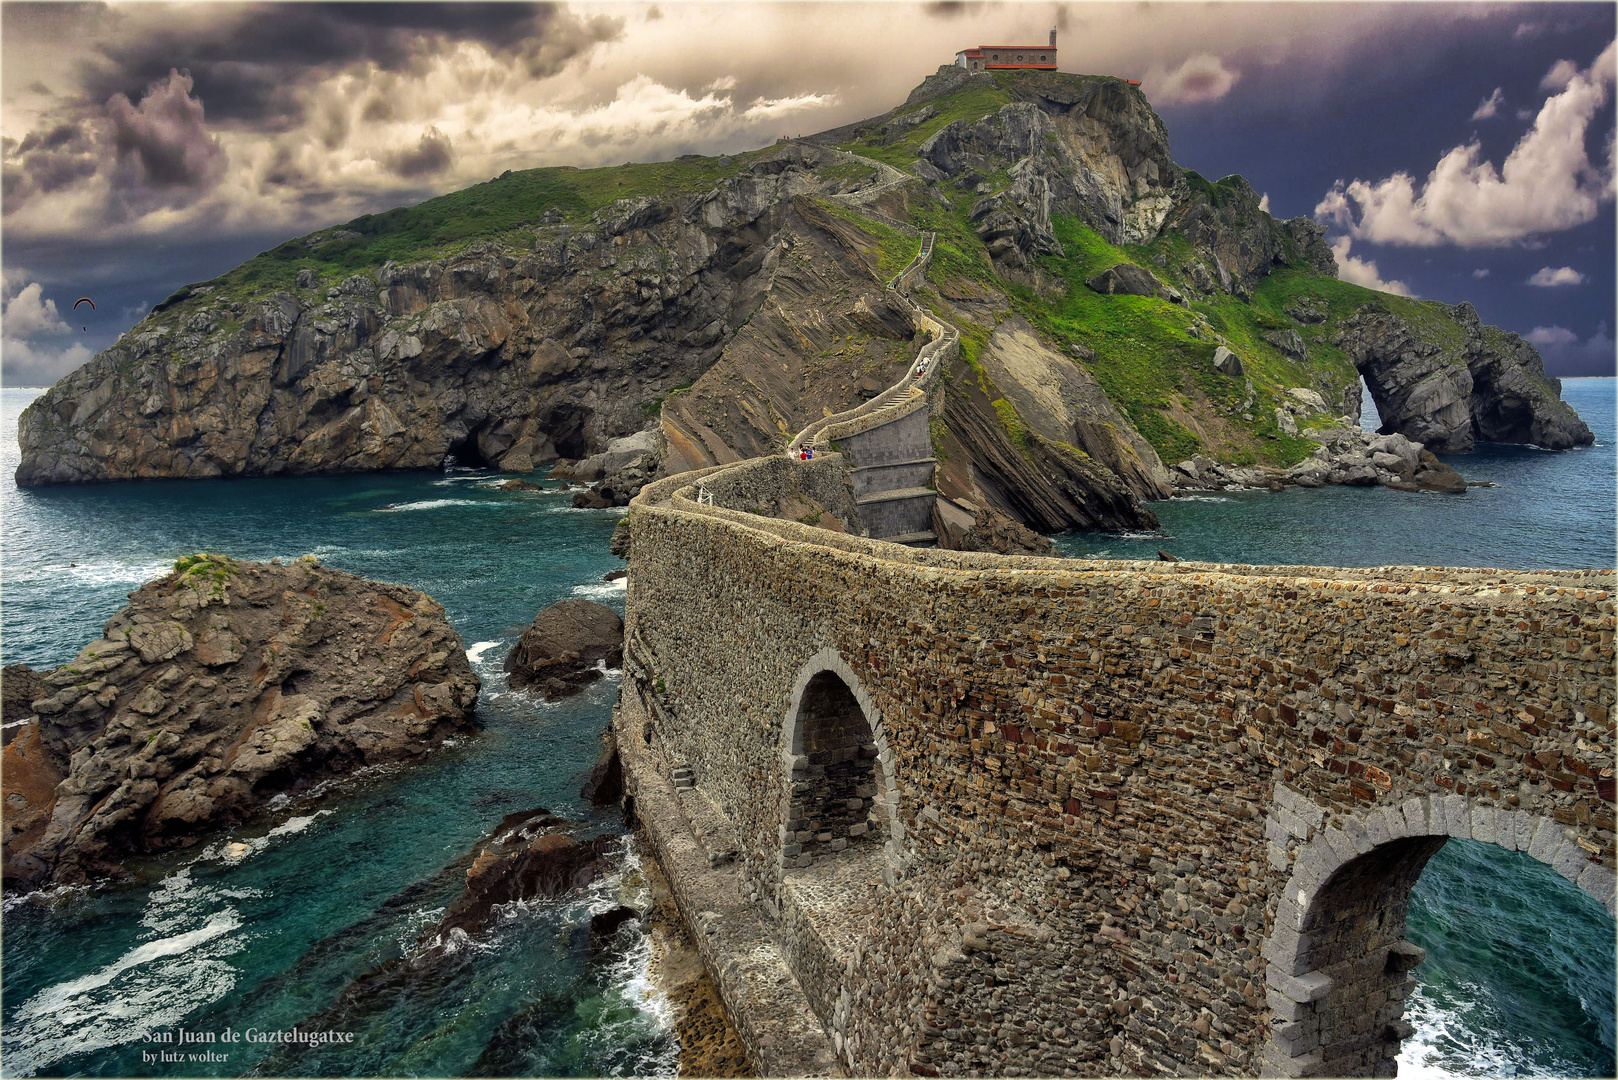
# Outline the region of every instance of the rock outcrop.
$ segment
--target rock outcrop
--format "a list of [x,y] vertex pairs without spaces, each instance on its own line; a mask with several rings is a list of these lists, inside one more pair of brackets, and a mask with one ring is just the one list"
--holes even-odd
[[423,593],[326,569],[309,557],[285,566],[201,555],[179,560],[173,573],[143,586],[76,659],[47,675],[50,693],[31,703],[38,720],[6,749],[5,872],[7,887],[86,881],[118,872],[125,857],[192,843],[199,833],[248,819],[269,800],[367,765],[418,757],[472,723],[479,682],[442,608]]
[[1085,282],[1089,288],[1105,295],[1129,295],[1161,298],[1183,304],[1185,299],[1178,291],[1166,286],[1149,271],[1134,264],[1120,263],[1103,271]]
[[533,686],[543,691],[547,700],[555,700],[578,693],[603,676],[598,665],[614,668],[621,667],[624,629],[622,619],[609,607],[583,599],[571,599],[541,610],[505,659],[504,669],[509,675],[509,684],[514,690]]
[[601,837],[582,842],[557,830],[570,828],[574,824],[542,808],[506,816],[490,837],[479,845],[466,872],[466,891],[448,907],[438,924],[421,936],[439,950],[461,937],[475,935],[484,931],[495,917],[497,907],[515,901],[557,896],[585,885],[610,867],[604,855],[612,837]]
[[[539,808],[507,815],[492,832],[434,874],[411,884],[382,903],[377,916],[406,920],[461,884],[461,893],[445,907],[442,918],[420,932],[403,955],[395,955],[354,978],[324,1010],[299,1022],[304,1031],[362,1031],[401,1014],[423,1015],[441,1007],[445,984],[456,977],[462,964],[478,964],[477,954],[468,957],[467,946],[477,939],[500,933],[501,916],[513,903],[561,896],[612,872],[617,838],[609,836],[580,838],[578,824]],[[514,1045],[530,1051],[535,1028],[521,1009],[495,1031],[483,1055],[466,1074],[490,1076],[518,1075],[533,1062],[524,1052],[500,1053]],[[287,1042],[256,1064],[254,1075],[297,1076],[319,1075],[330,1061],[319,1043]],[[344,944],[354,931],[350,927],[318,942],[289,971],[271,978],[290,989],[309,976],[310,957],[328,957],[327,948]],[[552,1000],[542,994],[539,1004]]]
[[732,334],[753,316],[776,269],[777,236],[797,194],[825,191],[816,169],[837,160],[811,148],[787,146],[703,190],[623,198],[577,221],[546,214],[526,246],[482,242],[451,258],[381,267],[335,280],[308,270],[287,286],[245,298],[200,285],[169,301],[31,405],[18,425],[23,452],[16,479],[23,486],[146,477],[214,477],[440,467],[447,458],[520,472],[610,451],[611,440],[639,433],[656,403],[674,387],[691,385],[718,358]]
[[1465,492],[1469,484],[1459,473],[1422,446],[1397,433],[1382,435],[1347,427],[1330,427],[1307,432],[1307,437],[1320,444],[1311,456],[1285,470],[1263,467],[1225,466],[1201,454],[1175,465],[1175,486],[1184,489],[1222,489],[1229,486],[1281,488],[1287,485],[1319,487],[1329,484],[1356,486],[1384,486],[1403,491]]
[[993,552],[1003,554],[1050,556],[1055,545],[1048,538],[1021,525],[999,511],[979,506],[968,501],[938,498],[933,509],[932,524],[938,547],[945,550]]
[[1476,441],[1528,443],[1553,451],[1593,443],[1593,433],[1560,397],[1560,381],[1545,375],[1541,358],[1531,345],[1514,334],[1482,325],[1472,305],[1464,303],[1446,309],[1459,334],[1426,334],[1399,315],[1368,305],[1341,323],[1333,341],[1355,363],[1377,403],[1384,433],[1397,432],[1438,452],[1468,452]]

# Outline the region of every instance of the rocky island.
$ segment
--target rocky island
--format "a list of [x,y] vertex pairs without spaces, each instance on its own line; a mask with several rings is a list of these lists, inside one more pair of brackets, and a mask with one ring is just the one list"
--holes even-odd
[[288,565],[241,562],[214,554],[181,558],[172,573],[142,587],[75,660],[43,675],[44,688],[30,706],[34,718],[5,747],[4,877],[7,889],[86,881],[121,873],[126,857],[193,844],[200,833],[243,822],[272,800],[367,766],[417,757],[470,726],[480,685],[442,608],[424,593],[323,568],[310,556]]
[[[216,477],[439,467],[448,459],[521,473],[549,467],[599,486],[580,505],[621,505],[649,479],[775,451],[808,422],[872,398],[905,371],[925,343],[920,311],[941,317],[962,334],[959,354],[930,405],[937,491],[1042,531],[1151,527],[1149,502],[1196,483],[1376,482],[1421,488],[1421,452],[1463,452],[1482,439],[1561,449],[1592,441],[1526,341],[1480,322],[1473,308],[1390,296],[1340,281],[1321,227],[1308,219],[1274,220],[1239,175],[1212,182],[1173,163],[1165,127],[1138,88],[1115,78],[943,67],[886,115],[748,154],[591,170],[544,169],[504,174],[476,187],[288,241],[214,280],[181,288],[109,348],[44,394],[21,417],[22,486],[147,477]],[[1414,456],[1337,445],[1358,423],[1361,379],[1377,401],[1384,429],[1418,447]],[[886,287],[914,256],[922,234],[936,236],[936,255],[913,285],[915,310]],[[428,236],[402,256],[401,235]]]

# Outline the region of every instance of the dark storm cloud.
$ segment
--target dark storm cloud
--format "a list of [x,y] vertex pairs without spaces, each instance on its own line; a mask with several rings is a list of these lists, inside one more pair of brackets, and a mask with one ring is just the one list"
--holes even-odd
[[984,10],[988,5],[982,2],[965,2],[965,0],[936,0],[923,5],[923,12],[931,18],[952,19],[976,14]]
[[454,163],[454,152],[450,139],[435,127],[424,132],[415,148],[399,152],[392,156],[389,162],[389,169],[397,176],[407,179],[429,176],[444,171]]
[[315,3],[198,7],[198,18],[187,24],[130,33],[100,44],[98,59],[84,64],[79,77],[88,98],[101,102],[120,92],[130,96],[175,68],[189,70],[215,124],[247,124],[262,130],[283,131],[301,122],[304,107],[296,91],[307,82],[360,63],[388,72],[409,70],[460,42],[478,43],[494,55],[519,58],[533,77],[553,75],[592,46],[621,37],[624,19],[599,16],[585,20],[557,6],[510,3]]
[[99,160],[92,129],[88,123],[62,121],[52,123],[46,130],[29,132],[21,141],[6,139],[4,144],[3,195],[7,214],[26,203],[35,194],[49,193],[69,186],[96,173]]
[[138,170],[138,180],[153,188],[204,187],[216,181],[225,168],[226,156],[217,139],[207,132],[202,103],[191,96],[193,82],[189,75],[171,69],[165,81],[152,84],[137,106],[121,93],[112,95],[106,111],[111,122],[116,156],[120,163]]

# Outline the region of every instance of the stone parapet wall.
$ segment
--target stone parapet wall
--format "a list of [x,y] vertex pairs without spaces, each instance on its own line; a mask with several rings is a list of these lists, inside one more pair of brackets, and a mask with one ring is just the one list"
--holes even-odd
[[[628,633],[645,648],[639,677],[663,718],[650,735],[668,760],[686,761],[735,828],[739,879],[779,923],[799,906],[795,870],[782,859],[792,795],[788,735],[798,715],[792,692],[833,656],[873,727],[893,799],[882,871],[850,945],[782,945],[787,956],[836,954],[795,973],[847,1069],[857,1073],[1099,1075],[1135,1071],[1318,1073],[1332,1063],[1373,1072],[1400,1030],[1382,1019],[1401,980],[1385,979],[1403,922],[1318,952],[1307,941],[1318,927],[1356,925],[1338,874],[1362,874],[1380,903],[1402,903],[1414,878],[1391,845],[1399,837],[1471,835],[1500,842],[1502,819],[1529,822],[1539,856],[1611,908],[1613,900],[1613,573],[1387,568],[1356,569],[1066,561],[910,549],[691,502],[696,480],[766,468],[760,460],[651,484],[632,505]],[[1391,835],[1385,812],[1422,799],[1421,830]],[[1307,1048],[1309,1017],[1345,1045]],[[805,917],[824,941],[838,940],[825,914]]]
[[[808,461],[793,460],[782,455],[748,461],[746,467],[732,466],[705,471],[697,479],[692,499],[704,491],[712,495],[712,506],[754,515],[773,515],[782,500],[796,497],[820,505],[846,528],[858,532],[860,520],[847,464],[839,455],[825,454]],[[686,474],[687,480],[699,474]]]

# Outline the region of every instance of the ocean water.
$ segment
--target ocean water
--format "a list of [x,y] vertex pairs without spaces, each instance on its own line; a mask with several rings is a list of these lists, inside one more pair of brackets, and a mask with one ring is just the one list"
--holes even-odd
[[[1596,434],[1595,445],[1557,453],[1503,444],[1481,444],[1470,454],[1439,456],[1469,480],[1495,483],[1457,494],[1401,492],[1381,487],[1289,487],[1279,494],[1261,490],[1206,492],[1150,504],[1160,520],[1159,531],[1124,534],[1070,533],[1055,538],[1060,553],[1079,558],[1156,559],[1159,549],[1183,559],[1249,564],[1367,566],[1400,564],[1524,569],[1611,568],[1618,565],[1614,528],[1618,470],[1614,431],[1616,379],[1566,379],[1563,395]],[[1368,394],[1361,425],[1371,431],[1379,424]]]
[[[52,666],[72,658],[139,584],[167,571],[178,556],[205,550],[257,561],[313,554],[329,567],[422,589],[444,605],[483,681],[479,732],[458,738],[417,767],[381,769],[286,805],[262,823],[140,865],[139,885],[5,904],[0,1059],[4,1075],[239,1076],[249,1071],[302,1076],[522,1075],[573,1076],[672,1074],[677,1051],[666,1004],[646,981],[649,941],[631,930],[610,950],[591,949],[588,918],[625,902],[644,908],[647,894],[625,836],[624,869],[579,895],[517,907],[488,935],[388,995],[363,1000],[342,1019],[353,1045],[275,1057],[271,1044],[164,1045],[145,1041],[159,1031],[285,1030],[322,1012],[353,979],[415,949],[416,937],[459,895],[461,880],[440,874],[507,814],[541,806],[578,822],[581,835],[626,833],[619,814],[590,811],[577,791],[597,755],[619,681],[616,670],[576,697],[551,705],[505,689],[502,660],[538,609],[580,595],[622,609],[623,587],[601,578],[624,564],[606,548],[621,511],[574,511],[567,492],[498,492],[499,477],[480,471],[280,480],[126,483],[70,489],[16,490],[16,417],[37,390],[0,390],[1,623],[5,662]],[[221,1062],[155,1061],[159,1051],[223,1054]],[[249,856],[226,862],[221,853],[232,840],[251,844]]]
[[[50,666],[70,659],[139,584],[166,571],[179,556],[206,549],[253,560],[314,554],[327,566],[423,589],[444,605],[485,685],[478,712],[484,727],[409,769],[379,770],[286,805],[259,824],[141,865],[138,885],[6,902],[0,988],[0,1069],[5,1075],[218,1076],[669,1075],[676,1059],[666,1004],[646,980],[647,940],[631,929],[606,951],[589,946],[589,914],[646,897],[628,837],[623,870],[576,897],[515,907],[487,937],[421,972],[400,962],[460,889],[444,871],[505,814],[541,805],[577,821],[582,833],[625,836],[621,821],[583,806],[576,790],[595,758],[619,680],[615,671],[578,697],[551,706],[505,689],[499,663],[538,609],[577,594],[622,607],[622,588],[600,580],[622,564],[606,551],[617,511],[573,511],[565,493],[499,492],[487,471],[232,481],[143,482],[21,492],[14,485],[16,417],[37,390],[0,390],[0,633],[5,661]],[[1614,565],[1613,379],[1568,382],[1566,396],[1598,433],[1598,447],[1562,455],[1494,446],[1450,461],[1469,477],[1501,485],[1453,497],[1342,489],[1228,493],[1158,505],[1163,532],[1135,537],[1062,536],[1058,544],[1073,557],[1154,557],[1159,546],[1183,557],[1259,563],[1412,563],[1558,567]],[[1451,842],[1418,883],[1409,936],[1428,949],[1403,1062],[1406,1076],[1613,1074],[1613,924],[1602,909],[1535,862],[1485,845]],[[177,1047],[146,1041],[153,1032],[282,1030],[320,1016],[355,978],[389,963],[374,992],[353,995],[341,1019],[355,1043],[292,1054],[248,1042]],[[173,1051],[222,1054],[223,1061],[159,1061]],[[228,841],[246,841],[252,853],[228,864],[220,855]]]

